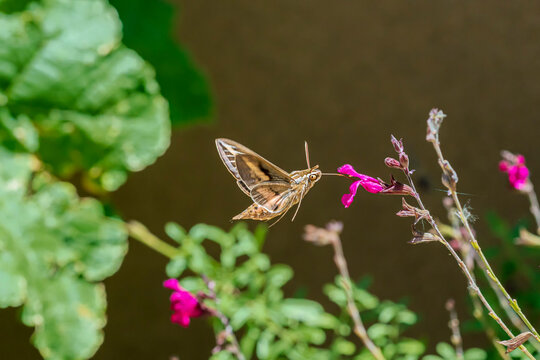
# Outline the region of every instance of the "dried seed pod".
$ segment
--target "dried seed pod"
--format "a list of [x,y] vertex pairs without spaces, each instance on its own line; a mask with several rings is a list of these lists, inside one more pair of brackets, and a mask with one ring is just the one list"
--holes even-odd
[[511,339],[503,341],[499,341],[497,342],[506,347],[506,353],[509,353],[513,351],[525,343],[533,334],[530,332],[525,332],[518,335]]

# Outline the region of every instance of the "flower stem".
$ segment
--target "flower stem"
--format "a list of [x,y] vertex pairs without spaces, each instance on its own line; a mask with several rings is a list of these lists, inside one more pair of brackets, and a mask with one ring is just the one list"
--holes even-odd
[[526,193],[529,199],[530,205],[530,211],[533,216],[535,219],[537,227],[537,234],[540,234],[540,207],[537,196],[532,183],[529,178],[528,182],[528,186],[524,187],[527,189]]
[[[488,324],[482,310],[482,304],[475,292],[469,290],[469,294],[473,307],[472,313],[476,320],[480,322],[485,330],[485,334],[495,348],[502,359],[509,359],[504,348],[500,343],[494,330]],[[474,263],[466,262],[466,263],[473,278],[475,277],[474,272],[474,264],[477,263],[479,267],[481,263],[480,263],[476,254],[460,230],[460,221],[453,206],[447,206],[448,214],[454,233],[453,237],[459,240],[460,244],[460,251],[462,258],[466,259],[469,255],[471,251],[474,259]],[[521,329],[524,325],[513,311],[509,307],[505,301],[501,302],[501,298],[504,299],[496,287],[488,279],[488,282],[497,295],[500,303],[507,316],[509,316],[511,321],[517,328]]]
[[446,304],[446,308],[448,311],[450,316],[449,327],[452,333],[451,339],[451,343],[455,346],[456,358],[458,360],[464,360],[463,344],[461,335],[459,327],[459,319],[456,312],[455,307],[455,302],[453,299],[449,299]]
[[[410,175],[409,169],[405,169],[404,172],[411,187],[414,193],[413,195],[421,209],[428,213],[427,220],[441,240],[440,242],[444,245],[458,264],[458,265],[467,279],[470,290],[476,294],[490,315],[510,338],[514,337],[511,331],[499,316],[498,316],[489,303],[478,286],[473,276],[465,264],[449,243],[441,232],[436,222],[424,205],[416,189],[413,181]],[[535,359],[526,348],[522,344],[519,348],[530,360]]]
[[456,192],[452,190],[452,196],[456,205],[461,220],[465,227],[470,238],[470,242],[473,248],[474,249],[483,265],[482,267],[490,280],[494,282],[499,289],[510,306],[533,334],[536,340],[540,342],[540,336],[534,327],[524,314],[518,304],[516,299],[512,299],[509,294],[493,271],[488,261],[479,245],[464,213],[460,202]]
[[[455,186],[448,188],[456,206],[458,215],[466,229],[469,236],[469,241],[472,247],[475,251],[483,265],[482,267],[490,280],[493,281],[500,290],[510,306],[533,334],[536,340],[540,342],[540,336],[534,327],[524,314],[518,304],[516,299],[512,299],[511,297],[498,278],[495,274],[477,241],[474,233],[471,228],[460,201]],[[432,143],[437,154],[440,164],[445,162],[438,139]]]
[[385,360],[385,359],[380,348],[375,345],[369,337],[363,323],[358,309],[355,303],[354,298],[351,281],[346,260],[344,255],[340,238],[337,236],[333,239],[332,243],[335,255],[334,260],[343,280],[343,285],[347,298],[347,309],[354,323],[354,332],[360,339],[373,356],[378,360]]
[[[217,308],[213,310],[225,329],[225,332],[228,338],[230,345],[227,349],[230,352],[239,360],[245,360],[245,356],[241,353],[239,344],[233,329],[228,318]],[[216,294],[215,289],[215,283],[207,277],[203,275],[202,278],[206,285],[209,292],[209,297],[213,299],[217,307],[219,304],[219,299]],[[218,339],[218,348],[221,348],[221,346]]]
[[469,291],[473,306],[473,315],[482,325],[485,330],[486,335],[502,359],[508,360],[509,358],[508,354],[506,354],[504,347],[500,344],[496,334],[492,327],[490,327],[483,313],[482,308],[482,304],[479,299],[475,292]]
[[141,242],[142,243],[161,254],[170,259],[174,258],[177,254],[178,250],[164,241],[160,239],[153,234],[141,223],[137,221],[131,221],[125,224],[127,230],[130,237]]

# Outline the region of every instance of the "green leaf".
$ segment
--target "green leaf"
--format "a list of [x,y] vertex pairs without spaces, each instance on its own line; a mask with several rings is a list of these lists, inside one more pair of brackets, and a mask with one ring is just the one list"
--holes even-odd
[[387,304],[382,310],[379,315],[379,321],[384,323],[388,323],[391,322],[398,313],[400,309],[398,308],[400,307],[394,304]]
[[94,199],[79,199],[73,186],[67,183],[55,182],[47,173],[38,173],[33,176],[32,171],[37,161],[32,155],[14,154],[0,148],[0,224],[0,279],[2,283],[0,290],[0,307],[23,305],[22,320],[26,325],[37,327],[32,341],[46,359],[88,358],[93,355],[103,340],[102,329],[106,322],[105,313],[106,302],[103,284],[94,283],[102,280],[117,271],[127,250],[127,235],[121,222],[104,216],[103,207]]
[[183,272],[187,267],[187,261],[184,254],[177,256],[170,261],[169,262],[166,267],[166,273],[169,278],[176,278],[180,277]]
[[224,350],[222,351],[220,351],[214,354],[208,359],[210,360],[235,360],[236,358],[230,351]]
[[425,345],[421,342],[417,340],[413,339],[403,339],[397,343],[397,350],[400,354],[404,354],[413,355],[419,356],[424,353],[425,349]]
[[285,284],[292,278],[293,272],[289,266],[285,265],[275,265],[268,271],[267,276],[267,281],[270,286],[277,288],[281,288]]
[[402,310],[397,314],[396,319],[398,323],[406,325],[413,325],[417,322],[418,318],[418,317],[414,312],[404,309],[406,310]]
[[464,359],[467,360],[483,360],[487,359],[487,354],[485,350],[477,348],[473,348],[466,350],[464,353]]
[[247,359],[251,359],[254,350],[261,331],[258,327],[250,327],[240,341],[240,347],[242,352],[246,357]]
[[266,359],[269,357],[271,344],[275,336],[271,331],[267,330],[265,330],[258,339],[256,349],[257,358],[260,359]]
[[283,315],[290,319],[300,321],[311,326],[331,327],[334,325],[332,320],[327,317],[321,305],[315,301],[304,299],[287,298],[282,301],[280,310]]
[[323,289],[324,293],[330,298],[330,300],[337,304],[338,306],[342,307],[346,306],[347,302],[347,298],[345,292],[340,288],[333,284],[326,284]]
[[176,223],[172,222],[168,222],[165,226],[165,231],[167,235],[178,243],[181,244],[183,239],[186,237],[186,233],[185,229]]
[[155,161],[169,146],[170,126],[167,102],[161,97],[153,70],[139,55],[121,44],[121,25],[116,12],[105,0],[49,0],[35,2],[24,11],[10,14],[0,14],[0,104],[5,107],[1,115],[2,126],[9,131],[25,150],[39,152],[41,158],[59,177],[69,177],[78,172],[83,172],[88,189],[94,191],[113,191],[125,182],[128,172],[141,170]]
[[433,355],[427,355],[422,358],[424,360],[445,360],[439,356]]
[[184,125],[197,120],[209,120],[212,114],[212,104],[209,86],[206,78],[194,63],[187,51],[177,43],[173,36],[172,20],[174,15],[173,6],[161,0],[110,0],[111,4],[118,9],[124,28],[124,41],[126,45],[134,49],[156,68],[158,81],[161,86],[163,94],[169,101],[172,125]]
[[213,241],[223,246],[230,246],[234,242],[234,238],[218,227],[210,225],[204,224],[197,224],[191,228],[189,232],[189,236],[198,242],[202,242],[203,240],[208,239]]
[[449,344],[444,342],[441,342],[436,345],[436,349],[437,351],[443,358],[448,360],[455,359],[456,357],[455,349]]
[[332,345],[333,350],[339,354],[342,355],[351,355],[355,353],[356,348],[355,344],[347,340],[340,338],[338,338]]
[[368,328],[368,336],[374,340],[382,339],[385,339],[395,332],[392,326],[385,324],[377,323],[375,324],[374,324]]

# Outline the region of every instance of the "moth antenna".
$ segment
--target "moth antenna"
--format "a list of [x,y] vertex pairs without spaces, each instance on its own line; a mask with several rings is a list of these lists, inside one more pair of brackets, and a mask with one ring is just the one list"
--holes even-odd
[[291,220],[291,222],[293,222],[299,210],[304,196],[305,186],[302,189],[301,195],[300,196],[300,200],[297,207],[295,212]]
[[280,221],[284,216],[286,214],[286,210],[277,220],[270,225],[269,224],[269,228],[270,228]]
[[308,168],[309,169],[311,168],[310,163],[309,155],[308,144],[306,140],[305,142],[305,148],[306,160]]

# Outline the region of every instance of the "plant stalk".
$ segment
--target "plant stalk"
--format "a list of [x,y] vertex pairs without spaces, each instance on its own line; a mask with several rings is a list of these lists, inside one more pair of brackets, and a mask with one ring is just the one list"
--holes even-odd
[[[444,245],[458,264],[458,265],[467,279],[469,287],[478,297],[490,315],[510,338],[515,337],[511,331],[499,316],[498,316],[489,303],[478,286],[474,278],[464,262],[462,260],[441,232],[436,222],[429,211],[425,207],[418,193],[411,177],[409,169],[405,169],[404,172],[410,185],[413,190],[414,195],[413,195],[419,206],[422,210],[426,211],[429,215],[426,220],[428,221],[441,240],[440,242]],[[522,345],[518,348],[531,360],[535,359],[525,347]]]
[[375,345],[369,337],[363,323],[358,309],[355,303],[352,289],[352,285],[340,238],[337,235],[331,242],[333,246],[335,255],[334,257],[334,261],[343,279],[343,285],[347,298],[347,309],[354,323],[354,332],[360,339],[373,356],[378,360],[386,360],[379,347]]
[[[495,283],[500,290],[510,306],[531,332],[536,340],[540,342],[540,336],[534,327],[524,314],[518,304],[516,299],[512,299],[509,294],[493,271],[478,242],[473,231],[472,230],[465,214],[457,193],[455,186],[449,188],[452,197],[461,221],[465,227],[469,236],[469,242],[477,254],[480,260],[484,265],[483,267],[489,279]],[[440,163],[442,164],[445,160],[440,147],[439,141],[435,141],[433,145],[438,157]]]
[[130,237],[134,239],[139,241],[152,249],[170,259],[174,258],[178,254],[178,250],[164,241],[160,239],[153,234],[141,223],[137,221],[131,221],[125,224],[127,230]]

